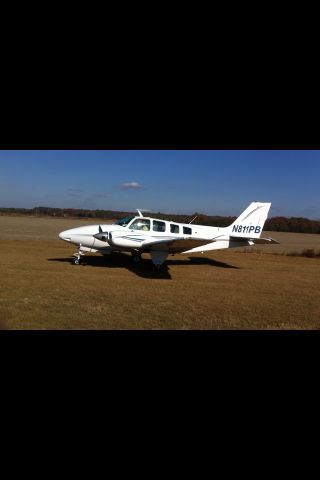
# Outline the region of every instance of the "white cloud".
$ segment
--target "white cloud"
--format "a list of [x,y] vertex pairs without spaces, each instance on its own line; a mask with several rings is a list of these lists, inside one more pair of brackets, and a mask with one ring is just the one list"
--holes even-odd
[[144,188],[139,183],[135,182],[128,182],[120,185],[120,188],[129,189],[139,189]]

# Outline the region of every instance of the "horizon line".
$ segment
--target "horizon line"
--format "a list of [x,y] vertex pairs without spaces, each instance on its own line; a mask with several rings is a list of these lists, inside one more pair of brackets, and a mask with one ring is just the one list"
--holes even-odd
[[[55,207],[43,206],[39,205],[39,206],[27,208],[25,207],[4,207],[0,206],[0,211],[3,210],[17,209],[22,210],[34,210],[38,208],[47,208],[47,209],[84,211],[94,212],[99,211],[104,212],[127,213],[133,213],[138,209],[130,210],[118,210],[108,209],[108,210],[97,208],[98,209],[85,208],[63,207]],[[196,214],[199,216],[202,215],[208,217],[234,218],[238,218],[238,215],[212,215],[204,213],[199,212],[187,213],[169,213],[158,211],[159,212],[154,212],[150,210],[149,213],[153,214],[181,216],[192,216]],[[302,219],[312,221],[320,222],[320,218],[314,219],[308,217],[296,216],[290,216],[278,215],[276,216],[270,217],[266,220],[269,220],[274,218],[297,219]]]

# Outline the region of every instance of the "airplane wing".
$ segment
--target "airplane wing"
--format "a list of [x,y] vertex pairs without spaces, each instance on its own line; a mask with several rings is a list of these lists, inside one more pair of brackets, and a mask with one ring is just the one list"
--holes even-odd
[[[160,238],[150,237],[143,240],[140,239],[137,246],[140,250],[147,252],[154,251],[167,251],[171,253],[188,253],[192,250],[197,249],[201,247],[208,246],[212,247],[212,243],[207,239],[196,239],[189,237],[168,237]],[[256,239],[249,238],[236,238],[230,237],[230,240],[238,243],[242,243],[246,246],[251,246],[255,244],[278,244],[279,242],[270,238],[265,239],[263,238]],[[206,248],[206,250],[211,250],[211,248]]]
[[169,238],[158,239],[146,239],[141,245],[142,250],[163,250],[163,249],[176,252],[181,252],[188,249],[197,247],[202,246],[208,243],[208,239],[204,240],[193,239],[189,237],[175,237],[177,238],[167,237]]

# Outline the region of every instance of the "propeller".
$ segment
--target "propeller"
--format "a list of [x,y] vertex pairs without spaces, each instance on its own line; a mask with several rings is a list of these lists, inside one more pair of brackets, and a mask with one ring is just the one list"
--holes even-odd
[[97,234],[93,235],[95,239],[102,241],[107,242],[108,236],[108,232],[103,232],[101,225],[99,225],[99,232]]
[[102,240],[100,241],[108,243],[108,240],[111,239],[111,232],[109,235],[109,232],[104,232],[102,229],[101,225],[99,225],[99,232],[92,236],[98,240]]

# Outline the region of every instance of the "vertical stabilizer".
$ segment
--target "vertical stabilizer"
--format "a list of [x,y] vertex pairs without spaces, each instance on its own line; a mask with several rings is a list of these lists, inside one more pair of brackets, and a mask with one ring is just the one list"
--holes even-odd
[[231,226],[227,228],[230,237],[241,238],[260,238],[261,234],[271,206],[271,203],[265,203],[253,202],[239,217]]

